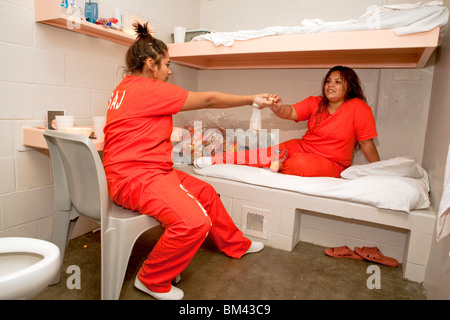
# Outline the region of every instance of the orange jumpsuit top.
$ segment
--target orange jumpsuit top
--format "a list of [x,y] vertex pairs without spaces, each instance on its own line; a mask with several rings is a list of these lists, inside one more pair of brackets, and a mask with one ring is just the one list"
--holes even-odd
[[292,106],[298,115],[298,121],[303,121],[308,120],[307,127],[307,131],[300,141],[304,151],[321,155],[345,168],[351,165],[353,152],[355,146],[358,141],[368,140],[377,137],[375,122],[371,108],[364,102],[360,99],[356,98],[346,101],[335,113],[331,114],[326,110],[315,128],[316,120],[315,114],[318,109],[322,96],[312,96]]
[[138,272],[138,278],[149,290],[157,292],[168,292],[171,288],[171,281],[186,268],[208,235],[218,248],[230,257],[239,258],[246,253],[251,243],[235,225],[222,203],[216,191],[207,183],[178,170],[173,169],[171,135],[173,128],[172,115],[180,111],[188,96],[187,91],[174,85],[157,80],[133,76],[126,76],[113,92],[108,106],[107,123],[105,127],[104,164],[110,195],[116,204],[128,209],[149,215],[167,227]]
[[[158,80],[134,76],[126,76],[113,92],[108,104],[107,123],[104,130],[105,136],[103,155],[103,163],[107,179],[119,179],[124,178],[133,173],[136,168],[144,168],[167,171],[172,170],[172,149],[171,136],[173,128],[172,115],[178,113],[187,99],[188,91],[175,85]],[[111,196],[115,195],[115,190],[110,190]]]

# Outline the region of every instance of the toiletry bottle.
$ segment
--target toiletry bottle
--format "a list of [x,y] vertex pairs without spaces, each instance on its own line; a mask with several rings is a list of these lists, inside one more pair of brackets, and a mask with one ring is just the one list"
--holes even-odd
[[62,14],[66,14],[67,12],[68,5],[68,1],[66,0],[62,0],[61,3],[61,12]]
[[94,23],[97,21],[98,17],[98,5],[96,1],[97,0],[89,0],[85,2],[85,13],[86,21]]

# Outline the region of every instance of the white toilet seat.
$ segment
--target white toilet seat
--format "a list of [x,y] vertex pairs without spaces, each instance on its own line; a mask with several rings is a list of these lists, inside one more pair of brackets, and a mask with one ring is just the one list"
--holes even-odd
[[52,243],[39,239],[15,237],[0,238],[0,255],[5,254],[33,254],[42,256],[42,259],[24,268],[8,273],[0,275],[0,299],[29,299],[44,289],[52,280],[56,275],[59,270],[60,260],[60,252],[58,247]]

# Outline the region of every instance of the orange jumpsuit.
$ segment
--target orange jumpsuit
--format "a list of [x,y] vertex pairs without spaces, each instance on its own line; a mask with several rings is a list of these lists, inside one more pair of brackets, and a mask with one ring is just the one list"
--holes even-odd
[[315,115],[322,97],[312,96],[292,106],[298,115],[298,121],[308,120],[307,126],[308,130],[301,139],[293,139],[272,147],[265,149],[226,153],[217,155],[212,158],[212,164],[228,163],[243,164],[251,166],[268,168],[273,158],[273,151],[279,150],[279,156],[282,160],[279,173],[310,177],[319,176],[340,177],[340,173],[352,164],[353,151],[358,141],[373,139],[377,136],[374,118],[370,107],[360,99],[347,100],[335,113],[330,114],[326,111],[322,116],[321,120],[315,127],[316,121]]
[[233,258],[240,258],[252,244],[235,225],[212,186],[185,173],[172,169],[172,145],[170,139],[173,127],[172,115],[180,111],[188,95],[187,91],[174,85],[160,81],[141,77],[126,76],[112,94],[108,106],[103,161],[111,198],[119,205],[124,207],[153,217],[166,226],[165,231],[138,272],[138,279],[153,292],[168,292],[171,287],[171,281],[185,269],[205,239],[208,235],[222,252]]

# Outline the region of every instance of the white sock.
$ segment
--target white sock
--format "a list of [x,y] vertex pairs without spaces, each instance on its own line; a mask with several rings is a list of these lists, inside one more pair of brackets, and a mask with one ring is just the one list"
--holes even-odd
[[201,157],[196,159],[195,159],[193,164],[195,168],[200,169],[208,167],[212,165],[212,158],[210,157]]
[[150,295],[156,299],[161,300],[180,300],[184,297],[184,292],[180,289],[174,286],[172,286],[170,291],[166,293],[159,293],[151,291],[139,280],[137,276],[136,275],[134,286],[138,289]]
[[255,253],[260,251],[264,248],[264,244],[261,242],[256,241],[252,241],[252,243],[248,250],[247,250],[245,254],[250,253]]

